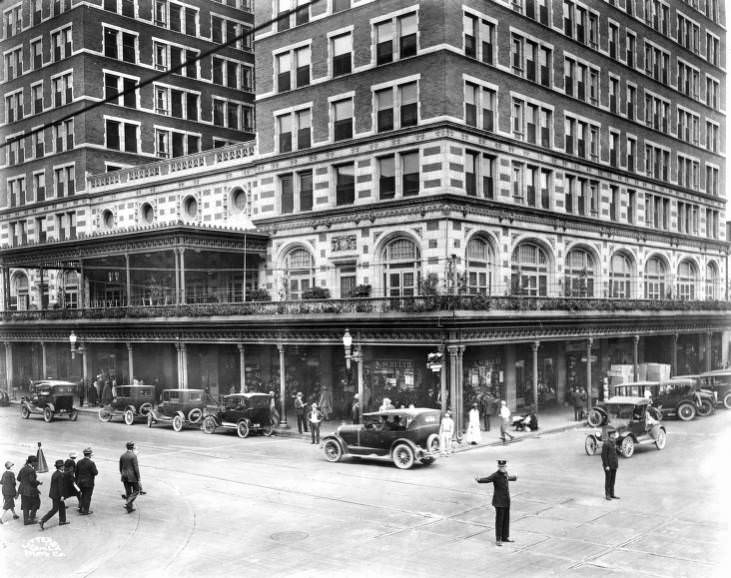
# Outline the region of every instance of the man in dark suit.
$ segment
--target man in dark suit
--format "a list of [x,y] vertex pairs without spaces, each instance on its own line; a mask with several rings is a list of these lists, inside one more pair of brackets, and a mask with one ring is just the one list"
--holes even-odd
[[489,476],[483,478],[475,477],[476,483],[493,483],[494,489],[492,503],[496,511],[495,523],[496,543],[497,546],[502,546],[502,542],[511,542],[515,541],[509,538],[509,533],[510,500],[509,489],[509,481],[517,481],[517,476],[509,475],[507,471],[507,460],[497,460],[498,470]]
[[58,512],[59,518],[59,526],[69,524],[66,520],[66,508],[64,498],[64,475],[63,471],[64,465],[64,460],[58,459],[55,463],[56,470],[53,474],[51,480],[49,495],[52,501],[52,509],[44,515],[40,522],[40,528],[44,531],[44,524],[53,516]]
[[602,447],[602,463],[605,475],[605,500],[620,499],[615,494],[614,489],[616,477],[616,472],[618,468],[618,458],[616,448],[616,430],[609,430],[604,439]]
[[31,454],[27,459],[26,463],[18,473],[17,480],[19,484],[18,491],[21,497],[21,508],[23,512],[24,525],[36,524],[36,513],[40,506],[40,493],[38,486],[43,483],[38,481],[36,471],[37,457]]
[[77,463],[75,477],[76,483],[80,489],[80,514],[85,515],[94,514],[90,509],[90,503],[94,488],[95,478],[99,473],[95,464],[91,459],[92,452],[92,448],[87,448],[83,451],[84,457]]
[[137,457],[134,451],[135,447],[134,442],[127,442],[126,447],[126,452],[120,456],[119,465],[121,480],[124,483],[125,493],[124,497],[126,501],[125,506],[128,513],[135,511],[133,504],[140,492],[140,474],[138,464]]

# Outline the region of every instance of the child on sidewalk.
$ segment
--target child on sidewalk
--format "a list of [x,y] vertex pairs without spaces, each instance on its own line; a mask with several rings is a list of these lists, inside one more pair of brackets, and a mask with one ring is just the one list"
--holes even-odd
[[3,506],[3,511],[0,515],[0,524],[2,524],[5,513],[9,510],[11,511],[14,519],[19,519],[19,517],[15,511],[15,499],[18,495],[15,475],[11,468],[15,465],[10,461],[5,461],[5,470],[0,481],[0,485],[2,486]]

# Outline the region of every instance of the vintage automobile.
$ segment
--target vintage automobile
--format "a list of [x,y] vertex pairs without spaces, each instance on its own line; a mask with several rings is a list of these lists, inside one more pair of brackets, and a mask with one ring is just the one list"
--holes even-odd
[[115,388],[116,394],[111,403],[99,409],[98,416],[102,422],[109,422],[114,416],[122,416],[124,422],[128,425],[133,425],[138,419],[146,419],[148,413],[153,407],[155,399],[155,386],[151,385],[119,385]]
[[147,423],[149,428],[158,423],[171,424],[174,431],[179,432],[185,427],[199,426],[206,411],[206,392],[202,389],[166,389],[161,392],[161,401],[157,406],[149,410],[147,414]]
[[710,415],[714,410],[715,400],[712,392],[700,388],[698,380],[692,376],[678,376],[666,381],[658,382],[651,381],[620,384],[613,386],[613,395],[650,397],[654,406],[659,409],[664,417],[677,417],[684,421],[690,421],[698,415],[704,417]]
[[361,457],[389,457],[399,469],[409,469],[418,461],[426,465],[433,463],[439,451],[439,442],[438,435],[440,420],[440,411],[436,409],[417,408],[395,409],[363,414],[362,424],[342,425],[332,434],[323,437],[324,454],[329,462],[339,462],[345,454]]
[[250,433],[261,433],[266,436],[271,436],[274,430],[274,425],[270,409],[272,396],[268,394],[251,392],[232,394],[224,396],[222,406],[204,416],[201,429],[206,433],[211,434],[218,428],[234,429],[239,437],[244,438],[248,437]]
[[702,387],[713,392],[717,406],[721,406],[727,409],[731,409],[731,369],[719,369],[703,373],[699,377]]
[[31,382],[29,395],[21,397],[20,406],[21,416],[27,420],[31,414],[42,414],[44,422],[51,422],[56,415],[65,415],[72,421],[77,421],[79,411],[73,407],[74,397],[77,391],[77,383],[58,380],[40,380]]
[[[653,443],[658,450],[664,449],[667,441],[667,433],[665,427],[661,424],[662,416],[660,411],[652,405],[648,398],[633,396],[615,396],[592,409],[590,413],[590,424],[596,427],[612,428],[617,431],[616,445],[618,453],[624,457],[628,458],[632,456],[637,444]],[[602,431],[596,431],[587,435],[585,439],[585,450],[588,455],[594,455],[601,446],[602,440]]]

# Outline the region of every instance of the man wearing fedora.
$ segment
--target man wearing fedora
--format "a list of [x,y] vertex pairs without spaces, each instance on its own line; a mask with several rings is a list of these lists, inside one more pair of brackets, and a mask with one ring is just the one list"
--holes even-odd
[[80,489],[80,501],[79,508],[81,515],[89,515],[94,513],[90,509],[90,504],[95,482],[95,478],[98,474],[97,468],[94,462],[91,458],[92,454],[92,449],[88,446],[83,452],[84,458],[78,462],[76,469],[76,483]]
[[58,512],[59,518],[59,526],[70,524],[66,520],[66,508],[64,499],[64,460],[58,459],[54,463],[56,470],[52,476],[50,485],[49,496],[52,501],[52,509],[44,515],[40,522],[40,529],[44,531],[44,524]]
[[129,441],[126,445],[126,452],[120,456],[119,465],[121,480],[125,489],[125,495],[123,496],[126,500],[125,507],[128,513],[135,511],[133,504],[140,492],[140,475],[137,457],[134,451],[135,447],[134,442]]
[[507,469],[507,460],[497,460],[498,470],[492,474],[483,478],[475,477],[476,483],[493,483],[494,489],[492,504],[496,509],[495,522],[496,545],[501,547],[503,542],[511,542],[515,541],[509,538],[510,499],[509,490],[509,481],[517,481],[517,476],[508,474]]
[[36,513],[40,506],[40,493],[38,486],[43,483],[37,480],[36,468],[37,458],[35,455],[29,455],[24,466],[19,472],[17,478],[19,484],[18,489],[21,499],[21,508],[23,512],[24,525],[36,524]]

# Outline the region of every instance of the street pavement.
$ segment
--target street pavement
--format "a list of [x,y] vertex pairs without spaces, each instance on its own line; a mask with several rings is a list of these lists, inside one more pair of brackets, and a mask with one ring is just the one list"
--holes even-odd
[[[320,448],[299,437],[276,436],[241,439],[230,433],[207,435],[194,429],[175,433],[168,427],[127,426],[117,421],[103,425],[87,412],[76,422],[59,419],[47,425],[38,417],[22,420],[15,406],[0,409],[0,462],[14,460],[16,473],[41,440],[48,463],[91,445],[100,473],[92,502],[93,516],[79,517],[72,498],[68,526],[59,527],[55,517],[45,531],[10,520],[0,527],[0,574],[4,576],[271,576],[584,576],[726,576],[730,565],[729,547],[728,447],[731,442],[731,411],[718,411],[714,416],[687,423],[668,421],[668,446],[662,451],[642,445],[631,459],[621,459],[616,488],[621,500],[605,501],[600,456],[585,456],[582,444],[587,431],[581,427],[531,435],[507,445],[483,445],[404,472],[385,461],[348,459],[336,464],[326,462]],[[474,483],[474,476],[492,473],[497,458],[505,458],[519,481],[512,483],[511,543],[499,548],[494,545],[492,488]],[[128,439],[136,440],[144,490],[134,513],[127,514],[121,504],[118,459]],[[40,475],[43,500],[40,516],[50,508],[49,473]]]

